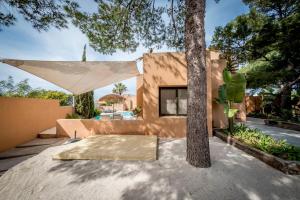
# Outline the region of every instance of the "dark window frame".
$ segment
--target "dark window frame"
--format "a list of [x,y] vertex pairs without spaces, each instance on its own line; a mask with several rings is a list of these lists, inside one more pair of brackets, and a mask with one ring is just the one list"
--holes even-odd
[[[179,114],[179,106],[178,102],[179,104],[178,97],[178,90],[181,89],[186,89],[187,91],[187,86],[170,86],[168,87],[159,87],[159,116],[187,116],[187,114]],[[165,114],[161,113],[161,90],[167,90],[165,89],[174,90],[176,91],[176,114]]]

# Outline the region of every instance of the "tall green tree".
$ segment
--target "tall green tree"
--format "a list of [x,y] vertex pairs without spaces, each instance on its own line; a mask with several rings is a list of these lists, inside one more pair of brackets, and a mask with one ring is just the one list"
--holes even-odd
[[[89,91],[91,92],[88,92],[78,95],[75,96],[75,112],[88,119],[94,117],[94,95],[93,97],[94,92],[93,91]],[[85,62],[86,60],[86,45],[84,45],[83,53],[82,58],[82,62]]]
[[207,115],[206,110],[207,106],[206,67],[206,53],[204,23],[205,9],[206,0],[180,0],[176,1],[172,0],[165,2],[158,2],[154,0],[98,0],[98,12],[94,13],[88,13],[71,10],[70,15],[74,16],[73,23],[81,29],[89,38],[90,44],[97,52],[108,54],[113,53],[117,50],[130,51],[135,51],[140,44],[146,47],[153,48],[159,48],[164,45],[185,51],[188,71],[188,100],[187,123],[187,161],[192,165],[198,167],[210,167],[210,159],[208,135],[207,124]]
[[71,99],[72,101],[71,95],[65,93],[60,91],[55,91],[40,89],[41,88],[32,89],[32,88],[28,82],[28,79],[25,79],[17,83],[15,83],[13,77],[9,76],[7,80],[1,80],[0,83],[0,96],[13,97],[37,98],[44,99],[54,99],[59,100],[60,105],[63,106],[71,105]]
[[7,80],[4,80],[0,81],[0,96],[17,97],[25,97],[29,94],[28,93],[32,91],[32,87],[29,85],[28,80],[29,79],[25,79],[15,84],[15,83],[12,76],[9,76]]
[[272,1],[262,0],[245,0],[244,2],[250,6],[251,11],[247,14],[239,16],[224,27],[217,28],[214,35],[211,48],[215,48],[220,50],[224,53],[228,64],[232,60],[236,61],[234,66],[243,66],[240,71],[246,75],[247,81],[247,87],[251,89],[265,88],[276,85],[281,90],[277,93],[277,97],[273,102],[278,114],[282,111],[291,110],[291,91],[300,84],[300,53],[299,49],[300,43],[300,3],[296,0],[285,1],[285,0]]
[[223,27],[220,26],[215,29],[211,44],[209,48],[213,50],[217,50],[221,52],[221,56],[226,60],[226,66],[227,70],[231,72],[235,72],[240,66],[244,65],[248,62],[252,46],[250,38],[255,37],[257,31],[261,29],[267,18],[256,11],[256,10],[252,9],[248,14],[244,14],[237,17],[232,21],[228,23]]
[[0,0],[0,30],[6,27],[14,25],[17,20],[17,16],[18,14],[24,17],[25,20],[31,23],[34,28],[40,31],[43,30],[48,30],[52,26],[59,28],[66,28],[68,23],[67,18],[69,17],[66,10],[73,10],[78,8],[78,4],[72,0],[11,0]]
[[116,83],[114,86],[113,90],[112,91],[113,93],[121,95],[125,93],[124,92],[128,91],[127,90],[127,87],[122,83]]

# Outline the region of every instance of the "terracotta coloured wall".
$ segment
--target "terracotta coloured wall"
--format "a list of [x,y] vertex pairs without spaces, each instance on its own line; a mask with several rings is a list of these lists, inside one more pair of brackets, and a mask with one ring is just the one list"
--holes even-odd
[[[187,86],[187,71],[185,57],[184,53],[152,53],[150,54],[144,54],[143,58],[144,68],[144,74],[137,78],[137,104],[143,107],[143,119],[134,121],[119,120],[109,121],[83,120],[58,120],[57,125],[58,131],[60,135],[68,135],[73,137],[75,128],[78,132],[79,137],[85,137],[94,134],[142,134],[157,135],[161,137],[186,137],[186,117],[182,116],[159,116],[159,87],[170,86]],[[224,60],[219,60],[219,54],[215,52],[207,52],[207,117],[207,123],[209,135],[212,135],[212,126],[224,128],[227,123],[222,106],[215,103],[214,100],[218,95],[218,87],[223,84],[222,77],[222,72],[226,64]],[[244,104],[238,105],[240,109],[239,117],[243,120],[246,118]]]
[[[185,53],[152,53],[150,54],[144,54],[143,59],[144,66],[143,85],[143,118],[145,121],[145,128],[146,134],[153,134],[158,135],[161,137],[184,137],[186,134],[186,116],[159,116],[159,87],[170,86],[187,86],[187,70],[185,57]],[[207,82],[208,92],[207,99],[208,105],[207,110],[208,115],[207,117],[208,129],[210,136],[212,133],[211,119],[212,115],[211,110],[211,84],[210,57],[210,53],[207,56]]]
[[76,130],[76,135],[80,138],[84,138],[91,135],[100,134],[137,134],[143,135],[145,128],[144,124],[144,120],[115,120],[105,121],[89,119],[59,119],[56,126],[57,128],[57,132],[58,136],[68,136],[73,138]]
[[138,76],[137,75],[136,90],[136,102],[137,106],[143,107],[143,76],[142,74]]
[[72,106],[65,106],[63,107],[59,106],[59,102],[56,100],[32,99],[26,98],[10,98],[0,97],[0,152],[14,147],[18,145],[36,138],[38,133],[42,131],[55,126],[56,124],[56,120],[60,118],[65,118],[67,113],[72,113]]

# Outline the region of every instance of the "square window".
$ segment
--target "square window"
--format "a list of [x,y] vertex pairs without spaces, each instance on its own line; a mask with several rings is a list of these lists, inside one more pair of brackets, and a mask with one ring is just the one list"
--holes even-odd
[[162,116],[167,116],[186,115],[187,113],[187,87],[160,87],[159,90],[159,115]]

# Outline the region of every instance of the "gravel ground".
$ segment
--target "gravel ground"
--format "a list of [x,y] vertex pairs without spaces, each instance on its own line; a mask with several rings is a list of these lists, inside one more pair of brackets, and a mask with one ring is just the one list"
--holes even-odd
[[48,149],[8,170],[0,179],[0,199],[6,200],[21,199],[51,199],[55,200],[66,199],[107,199],[111,200],[118,199],[163,199],[167,200],[178,199],[260,199],[300,199],[300,176],[294,176],[286,175],[268,166],[262,162],[229,145],[214,137],[210,139],[212,167],[207,169],[201,169],[192,167],[185,162],[186,139],[171,140],[163,139],[159,141],[159,159],[155,161],[64,161],[52,160],[52,155],[73,147],[77,143],[48,148]]

